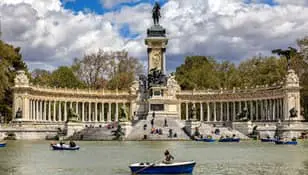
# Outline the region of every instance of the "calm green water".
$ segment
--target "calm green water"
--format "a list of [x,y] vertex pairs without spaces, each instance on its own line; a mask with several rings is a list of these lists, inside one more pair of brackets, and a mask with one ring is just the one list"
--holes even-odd
[[49,147],[49,142],[43,141],[37,141],[33,142],[25,141],[11,141],[6,148],[0,148],[0,175],[129,175],[130,171],[128,165],[137,161],[148,161],[150,162],[162,159],[164,150],[168,148],[177,160],[196,160],[197,164],[194,171],[193,175],[278,175],[287,175],[308,174],[308,143],[300,142],[298,146],[286,145],[276,145],[269,143],[260,143],[255,141],[236,143],[205,143],[189,141],[183,142],[99,142],[76,142],[81,146],[81,150],[72,152],[68,151],[52,151]]

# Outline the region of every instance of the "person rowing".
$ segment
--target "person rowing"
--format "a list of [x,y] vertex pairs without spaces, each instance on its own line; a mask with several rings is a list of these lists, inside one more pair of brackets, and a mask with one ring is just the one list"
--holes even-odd
[[165,156],[165,160],[163,160],[163,163],[168,164],[172,163],[172,160],[174,160],[174,157],[170,154],[168,150],[166,150],[164,154]]

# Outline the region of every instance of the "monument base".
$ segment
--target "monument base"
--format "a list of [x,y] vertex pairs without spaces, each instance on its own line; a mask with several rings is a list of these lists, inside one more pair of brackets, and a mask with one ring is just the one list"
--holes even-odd
[[196,120],[189,120],[185,121],[185,130],[190,137],[193,137],[194,136],[196,131],[198,131],[198,129],[201,125],[201,122]]
[[68,137],[72,136],[76,133],[84,129],[84,127],[83,123],[79,122],[67,122],[66,125],[66,136]]
[[133,128],[132,125],[133,124],[129,121],[119,121],[119,125],[121,126],[122,130],[123,131],[125,135],[124,138],[128,138],[127,137],[131,132]]

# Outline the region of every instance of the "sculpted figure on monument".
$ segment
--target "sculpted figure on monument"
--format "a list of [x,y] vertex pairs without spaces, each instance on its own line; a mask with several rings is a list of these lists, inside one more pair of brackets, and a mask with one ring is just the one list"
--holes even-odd
[[22,118],[22,112],[21,108],[17,108],[19,109],[17,110],[15,118],[18,119]]
[[162,75],[162,72],[156,68],[152,68],[154,69],[151,69],[148,75],[148,80],[149,86],[158,85],[165,85],[167,80],[166,81],[166,77],[163,73]]
[[291,57],[297,54],[297,50],[294,48],[290,47],[289,46],[287,50],[277,49],[273,50],[272,53],[278,54],[280,57],[281,55],[286,57],[287,61],[287,70],[291,69],[290,68]]
[[69,108],[67,116],[68,116],[68,121],[73,122],[78,122],[79,121],[79,117],[77,113],[76,115],[75,111],[74,113],[72,108]]
[[195,104],[193,104],[191,110],[191,118],[190,119],[196,120],[196,109]]
[[154,25],[159,25],[159,18],[161,17],[160,12],[160,6],[158,2],[155,2],[155,4],[152,11],[152,16],[154,23]]
[[297,113],[298,111],[293,107],[289,112],[290,114],[290,118],[294,118],[297,117]]
[[248,121],[249,119],[249,113],[247,108],[246,107],[244,108],[243,109],[238,115],[238,119],[241,121]]
[[125,106],[122,106],[120,109],[120,121],[127,121],[128,120],[128,116]]

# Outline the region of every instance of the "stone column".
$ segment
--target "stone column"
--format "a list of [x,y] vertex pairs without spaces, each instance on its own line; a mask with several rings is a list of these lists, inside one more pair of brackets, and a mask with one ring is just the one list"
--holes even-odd
[[48,100],[48,120],[51,121],[52,121],[51,118],[51,102],[52,101]]
[[63,102],[59,101],[59,121],[62,121],[62,103]]
[[233,112],[232,121],[234,122],[236,119],[236,103],[237,102],[233,101]]
[[98,120],[97,121],[98,113],[97,106],[97,102],[93,103],[95,104],[95,115],[94,113],[95,117],[94,121],[97,122]]
[[189,120],[188,114],[189,116],[188,111],[188,103],[186,101],[185,105],[186,103],[186,120]]
[[102,101],[102,110],[101,108],[102,116],[101,121],[104,122],[105,121],[104,116],[104,103]]
[[242,110],[242,104],[240,100],[239,102],[239,112],[243,111]]
[[44,111],[43,120],[46,121],[47,117],[47,103],[44,99]]
[[91,116],[92,116],[91,113],[92,102],[87,103],[89,104],[88,109],[88,121],[92,122],[93,120]]
[[216,106],[216,102],[214,102],[214,122],[218,121],[217,120],[216,116],[217,117],[216,115],[217,113]]
[[220,121],[223,121],[223,102],[220,102]]
[[53,121],[56,121],[56,101],[53,101]]
[[30,109],[29,120],[32,120],[32,116],[33,110],[32,112],[33,106],[32,101],[34,100],[30,99],[30,108],[29,106]]
[[39,110],[40,112],[40,116],[39,114],[40,118],[39,120],[42,121],[43,117],[43,102],[41,99],[39,103],[40,107],[38,108],[40,108]]
[[227,117],[227,121],[230,121],[230,115],[229,111],[230,113],[229,108],[229,102],[227,102],[226,106],[227,110],[227,114],[226,112]]
[[67,121],[67,101],[64,101],[64,121]]
[[85,117],[84,113],[85,109],[85,102],[82,102],[82,115],[81,113],[82,118],[82,122],[85,122]]
[[76,114],[79,115],[79,108],[78,110],[79,106],[78,104],[79,104],[77,100],[76,102]]
[[36,111],[35,120],[38,121],[39,115],[39,102],[40,101],[36,100]]
[[204,115],[203,108],[203,104],[204,103],[200,102],[200,121],[204,122],[202,121],[204,121]]
[[114,103],[116,104],[115,108],[116,106],[115,113],[115,121],[118,121],[118,102]]

